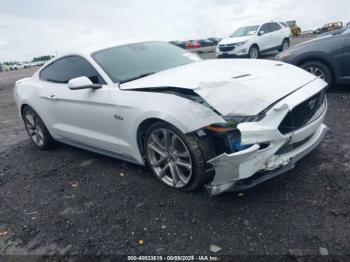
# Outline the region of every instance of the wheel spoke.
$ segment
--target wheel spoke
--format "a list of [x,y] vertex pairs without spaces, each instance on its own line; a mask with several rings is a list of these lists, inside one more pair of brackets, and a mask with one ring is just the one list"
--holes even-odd
[[169,164],[170,171],[173,182],[173,187],[176,187],[177,183],[178,185],[179,180],[179,176],[176,169],[174,164]]
[[153,143],[147,145],[148,149],[152,150],[162,157],[166,156],[165,155],[165,154],[162,148],[158,147],[159,146]]
[[175,165],[175,168],[177,172],[182,183],[186,185],[188,182],[189,178],[186,178],[186,177],[181,171],[177,165]]
[[151,136],[151,138],[156,145],[164,151],[166,149],[164,145],[162,145],[161,140],[153,133]]
[[159,175],[159,177],[162,178],[166,175],[166,171],[169,169],[170,165],[170,163],[168,163],[160,170]]
[[188,152],[186,151],[182,152],[174,151],[174,155],[175,155],[182,158],[190,158],[190,156]]
[[40,144],[41,141],[40,136],[38,131],[37,130],[35,137],[36,135],[36,143],[39,144]]
[[183,162],[183,161],[178,160],[174,163],[178,166],[180,166],[186,168],[187,170],[191,170],[192,169],[192,165],[188,163]]
[[31,125],[30,126],[30,128],[34,128],[35,126],[35,122],[32,115],[30,114],[26,114],[25,117],[26,121],[27,119],[27,124]]
[[38,139],[37,136],[37,131],[35,130],[34,129],[32,134],[31,134],[33,142],[37,144]]
[[159,167],[166,159],[165,155],[164,157],[163,155],[160,159],[155,161],[151,162],[151,165],[154,167]]
[[165,148],[168,149],[169,149],[170,144],[169,143],[169,139],[170,135],[168,131],[164,129],[162,129],[163,136]]
[[37,136],[40,140],[41,141],[45,140],[44,139],[43,132],[42,134],[41,128],[40,130],[37,126]]

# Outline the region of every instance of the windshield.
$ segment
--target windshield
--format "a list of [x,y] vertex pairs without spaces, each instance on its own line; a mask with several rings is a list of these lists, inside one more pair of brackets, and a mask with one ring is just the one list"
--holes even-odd
[[259,27],[260,26],[257,25],[253,26],[249,26],[240,28],[233,33],[233,34],[229,36],[231,37],[238,37],[251,35],[255,34]]
[[344,34],[349,34],[350,32],[350,27],[346,27],[348,28],[343,32],[341,33]]
[[115,47],[96,52],[92,56],[95,60],[112,80],[115,83],[119,82],[121,83],[134,80],[155,73],[165,70],[194,62],[196,60],[193,55],[180,48],[168,43],[162,42],[145,42],[143,43],[138,43]]

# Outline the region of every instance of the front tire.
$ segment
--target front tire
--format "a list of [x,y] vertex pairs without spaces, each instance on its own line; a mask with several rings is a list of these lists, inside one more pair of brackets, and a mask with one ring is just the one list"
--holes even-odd
[[55,141],[49,133],[45,125],[39,116],[31,107],[27,106],[25,106],[22,111],[22,115],[27,132],[31,140],[38,148],[42,150],[46,150],[51,148],[55,145]]
[[328,83],[329,86],[333,84],[333,75],[329,66],[321,62],[317,61],[309,61],[299,66],[310,73],[315,75],[315,76],[319,77]]
[[248,58],[254,59],[258,59],[260,55],[260,53],[259,48],[255,45],[253,45],[249,50],[248,56],[250,57]]
[[207,161],[215,156],[215,152],[209,140],[205,138],[200,139],[195,135],[186,135],[173,126],[164,122],[157,122],[148,128],[145,136],[144,145],[144,150],[147,162],[155,176],[162,182],[168,186],[184,191],[194,191],[200,188],[212,179],[212,172],[208,172],[209,167]]

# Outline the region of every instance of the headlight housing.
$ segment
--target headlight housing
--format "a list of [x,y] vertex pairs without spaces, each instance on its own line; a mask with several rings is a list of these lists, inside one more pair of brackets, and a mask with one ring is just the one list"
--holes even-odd
[[225,123],[221,123],[213,124],[209,126],[205,127],[209,130],[218,133],[227,133],[237,129],[237,125],[240,123],[247,122],[257,122],[261,120],[265,115],[266,114],[258,114],[260,115],[252,116],[227,116],[222,118],[227,122]]
[[248,41],[247,40],[245,41],[239,42],[234,45],[238,47],[239,46],[241,46],[247,43]]

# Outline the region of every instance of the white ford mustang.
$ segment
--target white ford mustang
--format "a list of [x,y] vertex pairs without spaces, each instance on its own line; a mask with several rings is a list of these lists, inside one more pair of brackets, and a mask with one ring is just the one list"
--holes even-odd
[[57,141],[143,165],[148,164],[160,181],[169,186],[187,191],[193,191],[205,185],[212,196],[227,191],[244,190],[293,168],[296,161],[318,146],[328,130],[323,123],[327,107],[325,94],[326,82],[294,66],[275,61],[235,59],[202,61],[198,57],[170,44],[162,42],[141,42],[136,43],[121,43],[113,47],[83,50],[66,54],[50,61],[31,77],[17,81],[14,92],[15,99],[31,140],[41,149],[49,149]]

